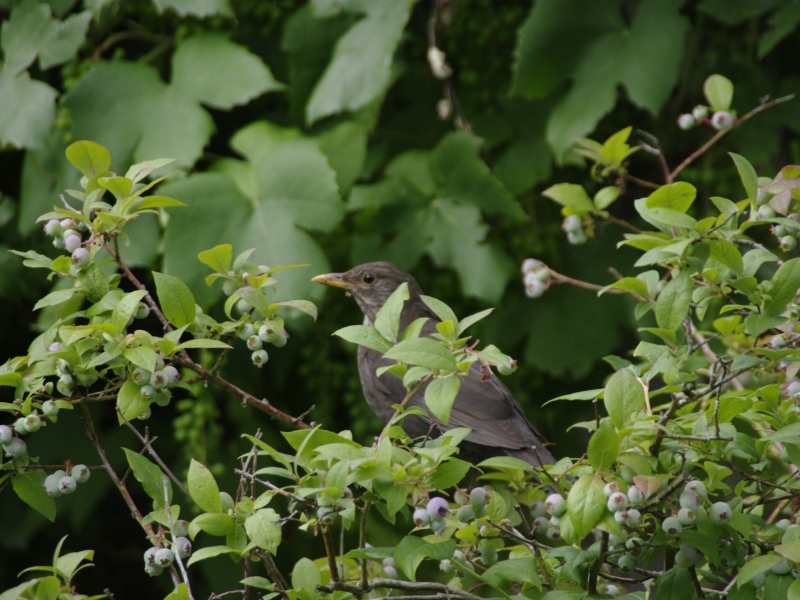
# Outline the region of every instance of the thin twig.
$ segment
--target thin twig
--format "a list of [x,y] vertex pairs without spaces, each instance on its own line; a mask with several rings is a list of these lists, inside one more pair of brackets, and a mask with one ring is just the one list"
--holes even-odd
[[366,588],[356,585],[340,582],[326,586],[320,585],[316,587],[318,591],[330,594],[336,591],[342,591],[349,592],[353,594],[360,594],[367,593],[375,589],[384,588],[401,590],[413,592],[419,591],[424,592],[438,592],[449,598],[457,598],[465,600],[482,600],[480,596],[474,595],[462,590],[459,590],[437,582],[413,582],[382,578],[376,578],[371,581],[370,585]]
[[180,554],[174,544],[178,536],[176,537],[173,516],[170,508],[169,489],[169,479],[165,476],[162,475],[162,484],[164,493],[165,509],[167,514],[173,545],[173,553],[177,562],[190,599],[194,600],[193,594],[190,586],[189,577]]
[[601,291],[605,290],[605,293],[630,295],[640,301],[646,301],[647,299],[640,295],[633,292],[612,288],[606,290],[604,286],[579,280],[566,276],[555,271],[551,268],[547,266],[552,282],[558,284],[567,284],[589,290]]

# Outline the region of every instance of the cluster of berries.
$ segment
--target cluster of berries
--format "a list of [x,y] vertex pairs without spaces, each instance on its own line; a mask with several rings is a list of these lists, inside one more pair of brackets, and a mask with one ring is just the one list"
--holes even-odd
[[91,254],[89,250],[83,247],[82,233],[88,230],[86,223],[82,221],[77,222],[73,219],[66,218],[60,221],[56,219],[52,219],[45,224],[44,229],[46,234],[53,237],[53,246],[59,249],[64,249],[71,254],[72,265],[79,270],[84,270],[91,264],[92,260]]
[[69,474],[64,470],[58,470],[46,477],[44,484],[44,488],[47,494],[54,498],[62,495],[67,495],[73,493],[76,489],[78,483],[85,483],[90,478],[91,472],[86,465],[81,464],[70,467]]
[[521,271],[522,269],[523,280],[526,296],[530,298],[540,298],[548,288],[550,284],[550,273],[546,265],[541,261],[529,258],[523,261]]
[[679,127],[683,130],[688,130],[700,123],[707,123],[717,130],[722,130],[731,127],[734,121],[734,117],[729,111],[723,110],[714,111],[709,120],[708,116],[710,111],[708,107],[703,105],[698,105],[693,109],[692,113],[683,114],[679,116],[677,122]]
[[[27,450],[27,444],[19,437],[14,437],[14,432],[19,436],[23,436],[27,434],[36,432],[43,426],[45,422],[35,408],[28,415],[17,419],[13,426],[4,425],[0,425],[0,444],[7,456],[12,457],[22,456]],[[55,401],[47,400],[41,404],[40,410],[42,415],[47,418],[53,420],[58,416],[59,409]]]
[[184,520],[179,520],[174,525],[174,531],[176,536],[171,544],[171,547],[164,547],[160,548],[154,547],[149,548],[144,554],[145,572],[151,576],[157,576],[163,573],[164,569],[168,569],[172,566],[176,559],[176,555],[182,559],[190,558],[192,551],[192,544],[188,537],[188,522]]
[[[169,389],[177,385],[180,381],[180,373],[173,365],[166,365],[161,357],[157,355],[156,364],[156,370],[151,372],[141,367],[137,367],[131,374],[130,378],[136,385],[140,386],[140,393],[144,399],[159,406],[165,407],[170,403],[171,395]],[[149,405],[147,410],[137,417],[142,420],[148,419],[151,415],[151,409]]]
[[242,330],[239,334],[239,337],[246,342],[247,346],[252,352],[251,358],[254,365],[261,368],[268,360],[268,352],[262,347],[266,342],[280,348],[287,344],[288,335],[283,326],[283,319],[277,318],[245,324]]
[[587,242],[587,237],[583,227],[583,221],[575,214],[566,216],[562,222],[562,230],[566,232],[569,244],[574,245],[581,245]]
[[[87,387],[91,386],[100,377],[96,370],[92,369],[77,371],[74,368],[66,359],[51,356],[50,359],[56,362],[56,373],[58,380],[56,387],[59,392],[65,396],[71,396],[74,390],[76,383],[82,386]],[[62,344],[59,342],[55,342],[48,347],[48,352],[57,353],[62,351]],[[48,384],[47,388],[48,392],[52,390],[52,384]]]
[[[796,227],[791,227],[781,223],[777,223],[772,226],[771,231],[779,241],[782,250],[786,251],[790,251],[796,248],[798,236],[800,236],[800,226]],[[780,216],[768,205],[773,196],[759,188],[756,198],[756,203],[758,206],[757,219],[773,219]],[[790,213],[786,218],[796,222],[800,222],[800,214],[796,213]]]

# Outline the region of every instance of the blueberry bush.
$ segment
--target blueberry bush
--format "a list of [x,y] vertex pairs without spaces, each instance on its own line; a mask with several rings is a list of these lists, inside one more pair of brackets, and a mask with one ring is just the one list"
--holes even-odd
[[[431,0],[279,0],[0,0],[0,313],[0,446],[0,600],[23,598],[367,597],[564,599],[578,597],[800,599],[800,529],[797,496],[798,434],[800,169],[795,64],[800,16],[796,1],[528,0]],[[381,428],[365,407],[352,358],[358,344],[386,353],[410,398],[425,386],[426,409],[446,424],[463,373],[478,361],[487,377],[502,377],[554,446],[559,463],[538,469],[508,456],[472,465],[458,456],[465,428],[411,440],[402,420],[423,409],[399,405],[393,422]],[[439,321],[435,335],[421,338],[419,322],[402,332],[396,315],[408,292],[399,287],[372,328],[325,297],[311,276],[369,260],[391,260],[417,276]]]

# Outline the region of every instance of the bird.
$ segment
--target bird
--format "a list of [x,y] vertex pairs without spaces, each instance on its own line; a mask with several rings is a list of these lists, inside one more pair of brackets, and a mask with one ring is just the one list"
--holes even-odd
[[[466,427],[472,430],[460,445],[462,457],[476,463],[495,456],[509,456],[524,460],[534,467],[556,463],[555,458],[545,446],[546,442],[526,417],[521,407],[507,388],[494,373],[487,374],[476,361],[463,379],[447,425],[428,412],[428,418],[416,415],[405,418],[404,426],[406,433],[413,438],[429,435],[432,431],[439,434],[454,428]],[[401,314],[400,331],[418,318],[427,318],[420,335],[425,336],[436,332],[437,317],[421,298],[423,292],[415,278],[394,264],[387,262],[371,262],[354,267],[346,272],[319,275],[313,278],[313,282],[344,290],[354,298],[364,314],[364,325],[373,325],[376,315],[391,294],[403,283],[408,283],[409,298],[405,303]],[[393,406],[402,402],[407,392],[399,378],[387,371],[377,376],[376,369],[396,363],[375,350],[358,346],[358,368],[365,399],[384,426],[395,414]],[[423,387],[409,400],[408,405],[425,408]]]

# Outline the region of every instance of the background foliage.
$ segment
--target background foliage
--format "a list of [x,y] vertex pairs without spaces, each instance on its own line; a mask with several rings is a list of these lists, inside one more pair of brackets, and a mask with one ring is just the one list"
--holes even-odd
[[[587,248],[566,245],[556,206],[539,194],[556,180],[582,183],[592,192],[608,182],[592,182],[578,157],[568,151],[575,135],[602,140],[630,123],[654,135],[676,160],[693,151],[709,134],[703,129],[679,131],[674,119],[701,101],[702,83],[711,72],[725,74],[736,86],[733,108],[745,113],[760,97],[800,91],[795,64],[800,5],[792,0],[704,1],[541,0],[537,2],[476,0],[441,2],[398,0],[293,1],[145,0],[0,0],[2,64],[0,75],[0,300],[0,336],[6,356],[24,354],[33,329],[43,329],[69,307],[31,312],[32,304],[53,285],[4,250],[25,246],[48,252],[35,218],[57,202],[62,189],[77,187],[77,175],[64,159],[65,146],[77,139],[92,139],[110,148],[118,171],[132,162],[165,156],[181,159],[185,172],[161,191],[190,205],[169,219],[139,219],[131,229],[132,245],[123,254],[130,265],[181,274],[205,310],[221,312],[218,292],[202,283],[207,270],[195,259],[198,252],[219,243],[233,243],[236,253],[256,246],[256,264],[312,263],[312,268],[285,272],[284,297],[323,300],[324,289],[309,283],[310,276],[369,260],[388,259],[413,272],[425,291],[466,314],[493,304],[500,309],[477,328],[482,341],[495,342],[520,361],[520,371],[507,382],[561,457],[583,447],[579,433],[564,433],[576,415],[539,407],[544,400],[578,389],[597,388],[612,370],[599,359],[635,346],[635,332],[626,300],[559,285],[534,302],[524,298],[517,265],[533,254],[561,273],[602,284],[614,282],[609,264],[623,271],[633,255],[613,249],[622,232],[608,227]],[[293,343],[274,353],[264,371],[236,366],[250,362],[245,352],[232,354],[225,375],[296,414],[316,405],[310,417],[330,430],[351,429],[364,444],[379,430],[361,397],[352,349],[329,333],[361,319],[353,302],[331,295],[316,326],[297,320]],[[52,528],[36,513],[17,520],[9,493],[0,496],[1,587],[7,587],[20,569],[48,554],[65,530],[88,532],[74,547],[94,547],[122,588],[141,584],[141,575],[114,568],[129,561],[122,539],[139,535],[133,522],[117,519],[108,483],[96,478],[82,493],[59,502],[64,529]],[[735,131],[682,174],[698,187],[697,218],[710,206],[709,195],[740,196],[738,173],[723,153],[729,149],[748,157],[760,173],[800,161],[800,117],[790,102],[757,116],[752,126]],[[223,394],[209,392],[170,407],[179,419],[148,422],[164,454],[188,467],[190,457],[218,468],[243,450],[238,434],[252,429],[253,414]],[[629,180],[613,209],[620,217],[634,217],[633,200],[649,193]],[[631,169],[646,179],[659,179],[657,160],[641,152],[631,157]],[[203,573],[209,588],[223,588],[237,573],[218,564]],[[42,461],[60,454],[59,438],[43,434]],[[111,439],[128,437],[109,410],[103,422]],[[89,442],[70,450],[74,462],[92,462]],[[104,549],[89,532],[94,525],[113,533]],[[446,52],[446,64],[428,60],[432,43]],[[72,425],[76,440],[83,436],[79,421],[62,420],[59,435]],[[259,414],[267,440],[276,439],[276,426]]]

